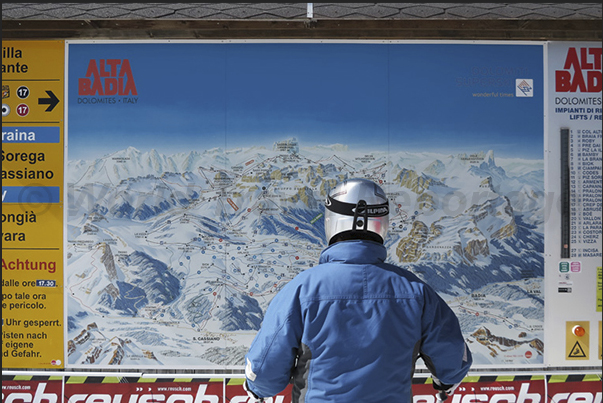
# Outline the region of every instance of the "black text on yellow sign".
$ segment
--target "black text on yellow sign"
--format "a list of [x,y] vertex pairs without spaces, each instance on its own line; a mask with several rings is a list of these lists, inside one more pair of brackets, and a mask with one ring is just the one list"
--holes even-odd
[[[2,207],[3,212],[2,235],[3,233],[2,246],[3,252],[8,250],[21,251],[25,254],[32,250],[58,250],[62,249],[63,241],[63,204],[44,204],[40,203],[30,204],[11,204],[4,203]],[[3,277],[7,274],[6,270],[3,270]]]
[[[2,170],[2,181],[3,187],[10,186],[62,187],[64,175],[63,155],[64,153],[62,141],[55,142],[50,140],[63,138],[59,126],[9,126],[3,128],[3,134],[13,131],[17,134],[24,133],[35,137],[38,141],[26,143],[3,143]],[[14,202],[27,202],[26,200],[18,199],[16,194]],[[48,137],[46,142],[39,141],[44,136]],[[7,202],[6,197],[2,200]]]

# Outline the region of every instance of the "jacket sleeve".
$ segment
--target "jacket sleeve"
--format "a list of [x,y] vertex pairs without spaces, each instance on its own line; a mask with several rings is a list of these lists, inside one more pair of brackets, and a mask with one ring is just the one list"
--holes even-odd
[[253,341],[248,352],[245,357],[245,373],[249,389],[258,396],[264,398],[273,396],[285,389],[290,381],[293,368],[295,363],[302,334],[302,325],[300,308],[296,292],[288,283],[272,300],[267,310],[260,329]]
[[453,385],[461,382],[468,372],[472,363],[472,356],[462,334],[458,319],[454,313],[444,300],[428,286],[426,286],[425,297],[425,304],[422,323],[422,341],[420,353],[429,371],[444,384]]

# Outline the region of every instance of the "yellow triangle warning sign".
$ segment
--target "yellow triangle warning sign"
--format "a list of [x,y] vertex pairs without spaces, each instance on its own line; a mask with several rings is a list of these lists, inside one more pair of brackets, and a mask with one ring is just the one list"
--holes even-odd
[[576,341],[576,342],[572,348],[568,356],[568,358],[586,358],[586,355],[582,347],[578,341]]

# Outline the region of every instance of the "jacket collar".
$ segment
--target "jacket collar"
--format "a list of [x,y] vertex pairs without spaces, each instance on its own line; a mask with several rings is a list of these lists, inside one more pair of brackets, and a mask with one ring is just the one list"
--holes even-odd
[[376,242],[365,240],[347,240],[334,243],[325,249],[320,256],[319,263],[336,262],[340,262],[354,264],[361,264],[380,263],[384,262],[387,256],[387,251],[384,245]]

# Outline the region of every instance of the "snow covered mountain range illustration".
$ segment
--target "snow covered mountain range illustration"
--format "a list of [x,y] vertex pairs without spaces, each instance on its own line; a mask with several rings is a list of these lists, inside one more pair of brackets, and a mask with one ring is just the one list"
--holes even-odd
[[[387,244],[390,261],[416,273],[439,292],[459,314],[467,339],[475,342],[477,363],[492,364],[503,358],[492,350],[533,349],[535,358],[542,354],[543,302],[539,286],[544,273],[543,246],[544,197],[542,161],[504,160],[503,167],[496,164],[493,152],[455,155],[382,151],[354,151],[343,145],[301,147],[294,137],[274,143],[272,148],[254,147],[244,149],[193,151],[167,156],[155,151],[141,152],[132,147],[91,161],[68,161],[68,281],[69,363],[76,365],[164,365],[239,366],[246,348],[261,324],[263,313],[275,292],[299,272],[315,264],[324,245],[323,202],[327,193],[340,179],[365,176],[382,184],[393,208]],[[504,299],[505,311],[484,304],[506,293],[513,286],[514,299]]]

